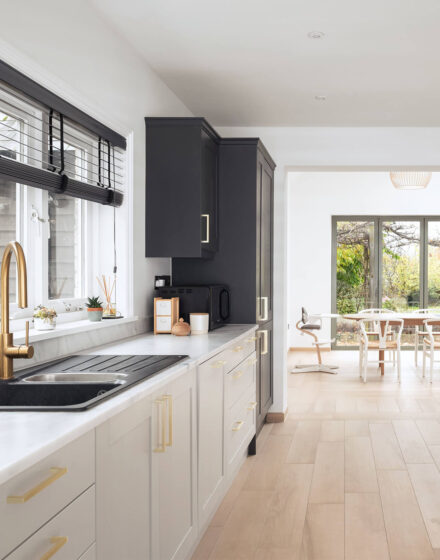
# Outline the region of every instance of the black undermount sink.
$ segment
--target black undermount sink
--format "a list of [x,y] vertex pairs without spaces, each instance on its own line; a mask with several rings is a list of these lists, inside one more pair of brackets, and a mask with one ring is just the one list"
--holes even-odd
[[47,364],[20,371],[12,381],[0,381],[0,410],[81,411],[89,408],[129,387],[166,369],[187,357],[183,355],[77,355]]

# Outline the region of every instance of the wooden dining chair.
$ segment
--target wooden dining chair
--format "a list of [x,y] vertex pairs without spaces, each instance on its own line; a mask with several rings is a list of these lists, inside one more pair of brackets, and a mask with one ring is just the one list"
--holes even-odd
[[[420,341],[423,345],[423,337],[429,337],[429,333],[425,330],[427,329],[422,327],[422,328],[417,325],[414,330],[414,356],[415,366],[418,367],[418,352],[420,348]],[[439,309],[426,309],[420,309],[413,312],[419,314],[425,314],[434,313],[439,314]],[[440,332],[431,331],[433,336],[440,336]]]
[[[367,369],[369,363],[377,363],[379,367],[382,364],[390,363],[394,366],[397,362],[397,368],[398,380],[400,383],[401,375],[401,337],[404,322],[403,319],[390,317],[390,319],[382,319],[377,321],[378,325],[378,340],[371,340],[368,335],[368,324],[372,322],[367,319],[363,319],[359,321],[360,336],[362,341],[359,350],[360,354],[359,363],[359,374],[365,384],[367,379]],[[369,360],[369,350],[381,351],[380,350],[395,352],[396,358],[396,363],[394,359],[389,360],[385,360],[385,352],[383,359]],[[391,331],[393,333],[393,337],[388,336]]]
[[440,319],[428,319],[424,321],[424,327],[426,334],[423,339],[423,368],[422,377],[425,378],[426,370],[426,361],[428,357],[430,361],[430,383],[434,382],[433,381],[433,374],[434,362],[439,361],[439,360],[435,360],[435,350],[440,349],[440,341],[434,337],[440,335],[440,332],[435,332],[433,328],[440,328]]
[[[359,314],[395,314],[395,311],[385,308],[368,308],[360,311]],[[378,337],[380,327],[377,321],[368,321],[368,326],[367,333],[368,337]],[[392,357],[394,364],[396,360],[395,351],[390,351],[390,359]],[[394,338],[394,333],[391,328],[387,334],[390,339]],[[359,347],[362,343],[362,337],[359,337]]]

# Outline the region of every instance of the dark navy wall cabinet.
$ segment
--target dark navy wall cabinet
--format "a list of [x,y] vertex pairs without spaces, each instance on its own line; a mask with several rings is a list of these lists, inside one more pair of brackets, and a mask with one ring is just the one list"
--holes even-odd
[[145,118],[146,128],[146,257],[209,257],[217,250],[218,238],[218,179],[219,137],[206,120],[202,118]]

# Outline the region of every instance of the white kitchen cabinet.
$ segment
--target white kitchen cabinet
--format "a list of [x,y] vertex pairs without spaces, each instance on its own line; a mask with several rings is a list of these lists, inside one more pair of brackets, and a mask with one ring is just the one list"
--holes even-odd
[[151,532],[152,514],[152,496],[153,474],[151,466],[153,430],[153,408],[152,399],[147,397],[99,426],[96,430],[97,553],[97,560],[148,560],[159,557],[152,555],[153,544]]
[[151,558],[155,560],[183,560],[187,557],[197,538],[198,531],[197,518],[197,449],[196,416],[196,369],[190,369],[154,395],[153,404],[153,490],[153,554]]
[[198,500],[199,529],[203,529],[218,505],[224,493],[225,479],[224,440],[223,436],[224,426],[224,369],[226,364],[225,356],[220,354],[198,366]]

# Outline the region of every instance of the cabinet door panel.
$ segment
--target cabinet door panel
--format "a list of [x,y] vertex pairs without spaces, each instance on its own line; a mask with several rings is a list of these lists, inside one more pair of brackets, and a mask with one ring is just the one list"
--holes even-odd
[[151,522],[152,484],[151,459],[152,437],[152,405],[150,399],[145,399],[96,428],[97,478],[96,482],[97,500],[97,559],[102,560],[146,560],[152,557],[152,543],[150,531]]
[[201,164],[201,182],[201,233],[202,249],[212,251],[217,249],[217,195],[218,169],[218,146],[202,129],[201,136],[202,145]]
[[260,211],[260,303],[260,322],[272,321],[272,277],[273,273],[272,268],[273,236],[273,175],[272,171],[266,164],[262,164],[261,169]]
[[272,323],[267,323],[257,331],[258,339],[258,364],[257,375],[257,408],[258,412],[257,419],[257,430],[261,426],[270,407],[273,401],[273,365],[272,361],[273,347],[273,330]]
[[198,367],[199,404],[198,427],[198,484],[199,522],[201,527],[217,505],[223,489],[225,477],[223,432],[224,412],[224,374],[220,359],[216,356]]
[[[167,409],[161,421],[165,421],[165,452],[153,454],[155,478],[155,486],[157,494],[157,507],[156,511],[157,543],[153,557],[163,560],[179,560],[186,557],[197,536],[197,520],[196,461],[197,457],[195,420],[196,416],[195,369],[173,381],[155,401],[162,399]],[[161,428],[153,430],[161,432]]]

